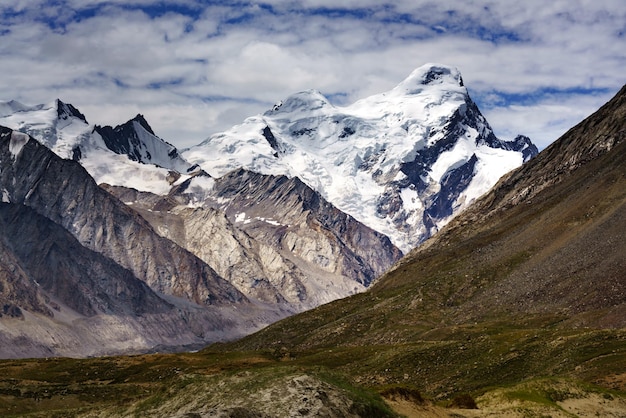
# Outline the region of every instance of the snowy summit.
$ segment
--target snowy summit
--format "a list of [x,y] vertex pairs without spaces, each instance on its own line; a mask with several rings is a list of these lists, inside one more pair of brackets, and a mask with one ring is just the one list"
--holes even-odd
[[498,139],[470,97],[458,69],[440,64],[427,64],[415,70],[403,81],[390,91],[365,98],[345,107],[334,106],[320,91],[309,90],[293,94],[266,111],[181,153],[173,146],[155,135],[145,118],[140,115],[117,127],[92,125],[75,107],[57,100],[49,105],[26,106],[14,101],[0,103],[0,123],[35,137],[61,157],[79,161],[97,182],[165,195],[189,179],[186,189],[195,205],[201,205],[211,193],[214,178],[219,178],[234,170],[242,169],[267,175],[284,175],[290,178],[298,178],[337,208],[369,227],[389,237],[404,253],[415,247],[445,225],[451,218],[492,187],[503,174],[517,167],[537,153],[537,149],[527,137],[519,136],[511,142]]
[[261,115],[254,116],[227,131],[213,135],[200,144],[184,152],[183,157],[215,177],[219,177],[234,169],[243,168],[260,173],[298,177],[338,208],[374,229],[390,237],[395,244],[404,251],[410,250],[442,227],[457,213],[492,187],[503,174],[517,167],[537,153],[536,147],[526,137],[519,137],[514,141],[499,140],[470,97],[456,68],[438,64],[427,64],[415,70],[403,81],[390,91],[365,98],[345,107],[333,106],[320,92],[309,90],[292,95]]

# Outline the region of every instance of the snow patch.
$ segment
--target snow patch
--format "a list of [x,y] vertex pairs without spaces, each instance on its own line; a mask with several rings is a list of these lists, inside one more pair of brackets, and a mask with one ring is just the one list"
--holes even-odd
[[5,203],[11,203],[9,194],[7,190],[5,189],[3,189],[2,192],[2,202]]
[[14,160],[18,157],[22,150],[24,146],[28,143],[29,139],[28,135],[14,130],[11,132],[11,136],[9,144],[9,152],[11,153]]
[[413,188],[403,188],[400,192],[400,196],[402,200],[404,209],[408,212],[416,211],[423,209],[423,205],[418,195],[417,191]]
[[267,223],[271,225],[278,226],[282,226],[284,225],[270,218],[256,217],[255,216],[255,220],[258,220]]
[[235,220],[234,218],[235,223],[239,223],[248,224],[253,221],[260,221],[275,226],[288,226],[290,225],[285,225],[270,218],[259,217],[249,218],[245,212],[242,212],[235,215]]
[[235,217],[235,223],[239,223],[248,224],[252,221],[251,220],[250,218],[247,218],[247,216],[245,212],[240,212],[242,213],[238,213]]
[[246,219],[246,213],[244,212],[240,212],[242,213],[238,213],[235,217],[235,222],[238,223],[244,222]]

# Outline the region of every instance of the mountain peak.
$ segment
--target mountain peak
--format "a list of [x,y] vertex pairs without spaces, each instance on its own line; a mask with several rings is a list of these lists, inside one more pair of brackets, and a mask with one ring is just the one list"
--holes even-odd
[[416,94],[422,91],[425,86],[430,86],[445,85],[458,88],[464,86],[461,74],[457,68],[441,64],[436,64],[430,63],[419,67],[413,71],[410,75],[397,86],[394,90],[402,92],[405,94]]
[[0,102],[0,116],[7,116],[12,114],[16,112],[20,112],[28,109],[29,107],[15,100],[11,100],[4,102]]
[[66,120],[72,117],[77,118],[88,124],[86,118],[77,108],[70,104],[62,102],[60,99],[56,99],[55,103],[57,111],[58,119],[62,120]]
[[105,147],[117,154],[128,156],[130,160],[174,170],[180,173],[188,173],[193,169],[192,165],[183,160],[175,147],[157,136],[152,129],[143,115],[137,114],[134,118],[123,124],[113,127],[96,125],[93,130],[101,138],[104,143]]
[[145,118],[142,114],[138,114],[129,122],[138,122],[145,130],[151,134],[156,136],[156,135],[149,124]]
[[324,109],[329,109],[333,107],[326,97],[318,91],[314,89],[310,89],[296,93],[288,97],[284,100],[275,104],[271,110],[265,113],[265,115],[272,115],[285,114],[297,112],[309,112]]

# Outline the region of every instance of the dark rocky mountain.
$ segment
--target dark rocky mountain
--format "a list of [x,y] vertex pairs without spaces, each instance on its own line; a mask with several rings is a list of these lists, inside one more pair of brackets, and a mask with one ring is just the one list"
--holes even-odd
[[193,171],[197,168],[188,163],[181,158],[176,147],[157,137],[143,115],[139,114],[136,117],[121,125],[114,127],[96,125],[93,129],[93,133],[99,136],[107,148],[117,154],[127,155],[131,160],[147,164],[154,164],[161,167],[175,170],[181,173],[185,173]]
[[26,206],[0,202],[0,357],[7,358],[64,356],[79,357],[120,353],[133,353],[156,349],[163,350],[199,347],[209,342],[245,332],[240,320],[225,310],[201,306],[159,294],[114,261],[81,245],[68,231]]
[[67,120],[71,118],[76,118],[82,121],[86,124],[88,124],[85,116],[75,107],[71,104],[65,103],[58,99],[56,100],[57,116],[58,120]]

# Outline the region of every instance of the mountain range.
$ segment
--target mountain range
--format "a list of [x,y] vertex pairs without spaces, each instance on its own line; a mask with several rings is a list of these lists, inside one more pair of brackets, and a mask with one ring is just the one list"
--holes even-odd
[[[369,284],[367,290],[287,317],[237,341],[212,344],[200,352],[87,359],[27,359],[0,362],[0,413],[9,415],[54,413],[76,416],[333,416],[360,417],[597,416],[618,417],[626,414],[626,250],[623,238],[626,225],[626,85],[609,102],[526,163],[499,178],[496,185]],[[199,225],[229,225],[250,238],[250,250],[274,237],[298,247],[301,241],[289,238],[296,221],[283,222],[278,218],[303,219],[298,225],[326,235],[333,231],[351,231],[349,218],[303,180],[280,173],[267,174],[240,167],[214,178],[198,166],[173,181],[167,195],[116,185],[97,184],[76,161],[60,158],[29,136],[5,127],[0,132],[0,224],[0,284],[2,288],[2,347],[38,347],[40,356],[47,349],[68,345],[54,329],[39,325],[52,341],[36,340],[25,346],[26,331],[8,341],[6,329],[23,330],[41,323],[32,318],[46,318],[53,325],[73,314],[73,331],[79,335],[79,326],[98,327],[112,311],[111,319],[134,319],[135,332],[158,321],[163,335],[177,317],[176,332],[185,332],[193,310],[198,327],[209,309],[222,332],[239,323],[243,311],[258,319],[261,306],[269,317],[276,305],[246,296],[191,252],[183,253],[204,273],[204,293],[158,280],[160,271],[135,276],[131,261],[117,260],[113,240],[100,249],[95,245],[115,236],[129,250],[136,234],[150,235],[151,251],[159,251],[157,243],[185,250],[176,242],[203,241]],[[113,222],[81,235],[82,215],[115,213]],[[105,205],[106,211],[74,210],[81,205]],[[249,205],[259,201],[258,213]],[[321,225],[343,225],[324,230]]]
[[[157,136],[141,114],[117,127],[92,125],[75,106],[57,100],[49,105],[26,106],[14,101],[0,103],[1,146],[0,151],[0,188],[7,226],[2,233],[7,259],[1,283],[12,292],[2,293],[8,320],[0,321],[2,336],[12,348],[2,356],[91,355],[197,345],[244,335],[283,317],[365,290],[405,253],[421,243],[492,186],[500,176],[533,157],[538,149],[522,135],[511,142],[497,139],[467,92],[459,72],[452,67],[430,64],[419,68],[394,89],[342,108],[334,106],[316,90],[291,95],[271,109],[182,152]],[[95,343],[80,345],[82,339]]]

